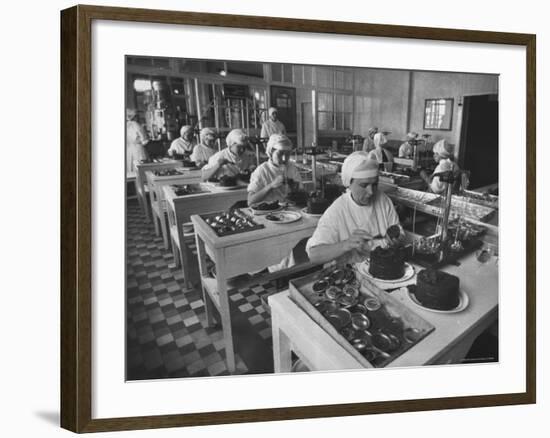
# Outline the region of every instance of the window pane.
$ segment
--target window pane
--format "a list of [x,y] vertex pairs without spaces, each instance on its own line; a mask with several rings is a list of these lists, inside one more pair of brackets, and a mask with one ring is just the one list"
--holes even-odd
[[301,66],[295,66],[293,67],[294,71],[294,81],[293,81],[295,85],[302,85],[303,83],[303,67]]
[[335,85],[334,85],[336,89],[344,89],[344,72],[339,70],[336,70],[335,73]]
[[349,112],[353,112],[353,96],[351,95],[345,95],[344,98],[344,111]]
[[344,114],[344,124],[343,129],[346,130],[351,130],[352,128],[352,114],[351,112],[347,112],[345,113]]
[[318,129],[323,130],[329,130],[333,129],[333,113],[331,112],[319,112],[318,115]]
[[321,111],[332,111],[333,109],[333,95],[328,93],[319,93],[318,96],[318,110]]

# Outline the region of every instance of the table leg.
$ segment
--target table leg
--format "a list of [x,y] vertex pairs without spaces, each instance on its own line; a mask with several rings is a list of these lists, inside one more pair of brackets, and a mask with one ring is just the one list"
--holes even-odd
[[164,247],[167,251],[169,248],[169,234],[166,223],[165,212],[166,209],[163,206],[165,202],[161,200],[159,209],[160,209],[160,222],[162,235],[164,244]]
[[234,373],[236,369],[235,360],[235,354],[232,331],[231,315],[230,310],[227,281],[223,271],[223,267],[221,263],[216,263],[217,275],[217,289],[219,296],[220,310],[220,314],[222,325],[226,355],[226,361],[229,373]]
[[213,326],[215,323],[212,306],[213,306],[211,299],[208,294],[204,285],[202,285],[202,278],[208,276],[207,266],[206,261],[206,255],[205,246],[203,240],[196,234],[196,242],[198,255],[200,278],[201,276],[201,283],[205,308],[206,317],[208,326]]
[[273,344],[274,366],[274,373],[290,372],[292,367],[291,352],[291,347],[290,340],[281,328],[279,322],[279,316],[275,314],[272,314],[272,334]]
[[181,258],[182,270],[184,277],[184,282],[186,289],[192,289],[192,283],[191,278],[192,272],[190,264],[190,255],[191,251],[187,243],[183,238],[183,233],[181,233],[180,244],[180,250]]

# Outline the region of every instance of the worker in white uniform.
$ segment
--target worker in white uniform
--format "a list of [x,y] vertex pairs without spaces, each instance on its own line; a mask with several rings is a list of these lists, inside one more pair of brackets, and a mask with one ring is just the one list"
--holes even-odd
[[202,177],[203,181],[213,178],[219,179],[222,175],[236,176],[244,171],[249,170],[254,166],[254,157],[246,151],[248,143],[248,138],[242,129],[234,129],[226,136],[226,141],[227,147],[216,153],[209,158],[208,162],[202,169]]
[[168,156],[183,155],[188,157],[192,154],[194,146],[194,131],[192,126],[188,125],[183,125],[180,130],[180,137],[174,140],[168,150]]
[[193,151],[190,157],[191,161],[195,162],[196,166],[202,168],[208,161],[216,152],[215,148],[216,138],[216,133],[213,128],[205,127],[200,132],[200,143],[194,146]]
[[399,148],[398,158],[412,158],[414,148],[411,142],[417,138],[418,134],[414,132],[409,132],[406,136],[406,140]]
[[[399,224],[399,219],[391,200],[387,195],[377,190],[379,169],[378,162],[370,159],[367,153],[361,151],[350,154],[344,161],[342,169],[342,182],[347,189],[325,212],[319,221],[316,229],[306,246],[306,250],[311,261],[315,263],[324,263],[335,260],[340,263],[352,263],[364,261],[373,249],[379,246],[385,247],[401,239],[404,233]],[[400,237],[393,239],[386,235],[388,228],[394,225],[399,226]]]
[[274,134],[281,134],[286,135],[286,129],[284,125],[278,118],[278,110],[274,107],[270,107],[268,110],[268,118],[262,125],[260,137],[264,138],[268,138]]
[[248,206],[262,202],[284,201],[289,191],[297,188],[301,186],[301,177],[299,172],[295,165],[290,161],[290,156],[293,146],[291,141],[287,136],[280,134],[271,135],[267,144],[266,150],[269,160],[263,163],[252,173],[248,187]]
[[147,160],[148,156],[145,146],[149,141],[148,137],[143,128],[136,120],[137,110],[130,108],[126,110],[126,144],[127,166],[126,165],[127,172],[134,172],[135,170],[134,161]]
[[384,170],[391,173],[393,166],[393,156],[388,149],[383,147],[388,142],[386,136],[382,133],[375,133],[373,140],[375,148],[369,152],[369,158],[378,162],[380,170]]
[[435,162],[438,163],[436,168],[432,174],[428,175],[425,170],[421,170],[420,177],[425,181],[428,186],[428,191],[438,194],[442,194],[445,190],[447,186],[437,174],[444,172],[452,171],[456,181],[458,182],[455,186],[460,186],[467,187],[468,183],[466,179],[462,180],[462,173],[460,167],[454,162],[453,147],[444,138],[436,143],[433,148],[433,157]]
[[374,142],[373,139],[375,134],[379,132],[377,127],[371,127],[368,131],[367,137],[364,139],[363,146],[363,151],[368,153],[369,152],[375,148]]

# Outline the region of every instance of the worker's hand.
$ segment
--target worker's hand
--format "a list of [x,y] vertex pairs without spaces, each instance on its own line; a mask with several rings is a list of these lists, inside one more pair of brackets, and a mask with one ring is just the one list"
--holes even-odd
[[279,187],[283,185],[284,179],[282,175],[279,175],[275,177],[275,178],[271,183],[270,185],[272,189],[278,188]]
[[354,230],[352,234],[345,242],[345,248],[346,252],[355,249],[361,251],[365,251],[365,245],[372,237],[370,234],[363,230]]

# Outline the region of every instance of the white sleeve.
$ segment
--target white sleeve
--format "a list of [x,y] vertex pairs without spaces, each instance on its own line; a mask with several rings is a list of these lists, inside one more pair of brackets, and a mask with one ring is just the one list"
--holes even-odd
[[262,179],[261,174],[262,168],[258,167],[251,175],[249,184],[247,188],[247,192],[250,193],[255,193],[261,189],[266,184],[262,184]]
[[338,226],[336,214],[332,212],[336,211],[329,207],[320,219],[316,228],[312,236],[308,241],[306,245],[306,252],[311,248],[321,245],[338,243],[339,239]]

